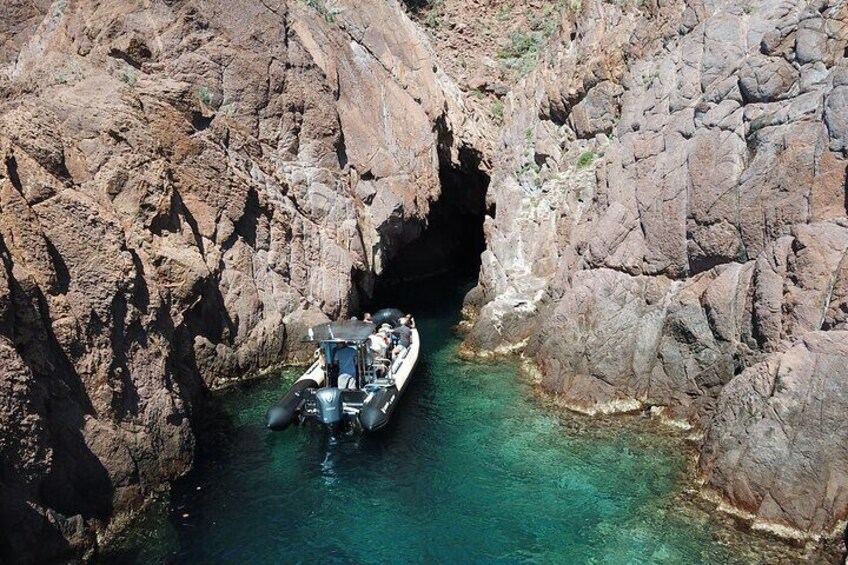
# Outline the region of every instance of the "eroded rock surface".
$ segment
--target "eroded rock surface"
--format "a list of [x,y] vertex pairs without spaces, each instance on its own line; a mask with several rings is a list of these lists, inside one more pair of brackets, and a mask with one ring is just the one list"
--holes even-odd
[[848,502],[848,469],[844,464],[848,440],[844,418],[848,392],[848,332],[841,330],[809,332],[785,351],[773,354],[734,378],[721,392],[701,464],[708,478],[708,486],[718,488],[737,507],[755,515],[754,525],[765,528],[790,525],[805,531],[822,531],[830,528],[834,515],[838,515]]
[[[193,457],[192,417],[203,391],[303,355],[289,338],[313,322],[348,314],[398,250],[420,235],[446,168],[467,169],[469,156],[492,172],[481,281],[466,301],[475,321],[465,344],[469,350],[527,354],[540,366],[543,384],[570,407],[590,413],[648,408],[706,435],[700,465],[708,487],[764,527],[815,537],[848,516],[845,439],[845,334],[848,329],[848,232],[846,184],[848,141],[848,7],[828,0],[571,2],[548,9],[535,1],[504,5],[478,0],[480,20],[469,28],[464,4],[445,2],[435,56],[422,32],[395,2],[175,1],[13,0],[0,8],[0,557],[18,563],[91,555],[111,521],[136,509],[155,487],[187,470]],[[440,66],[455,46],[486,51],[472,64],[457,56],[444,65],[461,80],[462,92]],[[506,18],[510,37],[495,45],[472,35]]]
[[396,2],[335,3],[332,12],[295,1],[62,2],[13,1],[0,8],[0,471],[0,561],[37,562],[91,554],[110,520],[136,509],[156,486],[183,473],[192,463],[194,439],[190,423],[202,391],[298,357],[297,340],[305,325],[349,313],[388,259],[423,229],[431,202],[439,196],[439,166],[450,165],[475,129],[463,125],[462,99],[436,63],[425,39]]
[[[475,321],[465,345],[468,351],[522,351],[539,365],[543,385],[569,407],[591,413],[654,408],[678,424],[707,432],[701,466],[710,488],[738,507],[753,514],[760,525],[811,537],[830,531],[848,515],[848,457],[842,448],[848,424],[834,415],[848,410],[844,390],[844,331],[848,322],[846,290],[848,237],[846,182],[845,91],[848,78],[848,7],[829,1],[755,2],[692,0],[638,3],[582,2],[581,10],[565,14],[561,34],[547,49],[538,66],[507,98],[501,157],[494,162],[489,196],[498,213],[486,222],[487,244],[479,286],[466,299]],[[797,367],[785,386],[770,386],[784,381],[781,358]]]

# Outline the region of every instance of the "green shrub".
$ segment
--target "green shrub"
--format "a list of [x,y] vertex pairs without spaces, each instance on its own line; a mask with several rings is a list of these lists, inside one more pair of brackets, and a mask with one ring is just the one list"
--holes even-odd
[[534,161],[528,162],[515,171],[516,176],[520,177],[527,173],[531,171],[537,174],[541,172],[541,166]]
[[538,31],[523,32],[519,31],[514,31],[510,37],[510,43],[506,46],[499,50],[497,55],[501,62],[502,66],[509,70],[513,70],[519,75],[527,74],[535,68],[539,54],[546,40],[546,38],[542,32]]
[[503,102],[499,100],[495,100],[492,104],[491,109],[492,114],[501,121],[503,118],[504,110],[504,106]]
[[592,164],[596,156],[592,151],[588,151],[581,154],[577,162],[577,168],[580,169],[586,168]]
[[317,11],[324,19],[328,23],[336,23],[337,16],[342,10],[338,8],[332,8],[328,9],[324,0],[302,0],[305,5]]
[[128,69],[123,69],[119,75],[119,79],[123,82],[127,84],[132,87],[136,84],[137,80],[137,75],[131,71],[127,70]]
[[197,99],[205,106],[210,106],[213,100],[214,96],[211,90],[208,87],[204,86],[197,90],[196,95]]
[[508,46],[498,51],[498,57],[502,59],[507,59],[524,57],[528,54],[537,52],[542,42],[541,34],[534,32],[526,33],[519,31],[514,31],[511,35],[511,42]]

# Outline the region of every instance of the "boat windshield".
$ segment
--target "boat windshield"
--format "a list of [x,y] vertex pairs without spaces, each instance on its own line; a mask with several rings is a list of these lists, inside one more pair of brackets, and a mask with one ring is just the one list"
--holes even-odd
[[306,342],[364,342],[369,336],[375,332],[375,326],[373,323],[356,320],[344,320],[346,321],[331,322],[311,327],[308,331]]

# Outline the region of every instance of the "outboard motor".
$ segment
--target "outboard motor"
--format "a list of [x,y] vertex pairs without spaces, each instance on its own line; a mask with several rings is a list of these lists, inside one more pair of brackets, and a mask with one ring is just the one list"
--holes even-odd
[[332,388],[328,387],[320,390],[315,394],[318,416],[321,422],[327,425],[334,425],[341,421],[342,415],[342,410],[341,391],[337,388]]

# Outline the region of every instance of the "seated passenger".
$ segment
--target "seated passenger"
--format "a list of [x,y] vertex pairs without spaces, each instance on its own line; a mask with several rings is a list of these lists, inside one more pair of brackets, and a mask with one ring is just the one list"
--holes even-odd
[[384,377],[386,371],[387,355],[387,345],[384,336],[378,334],[374,334],[368,337],[368,363],[374,368],[375,374],[378,378]]

